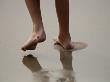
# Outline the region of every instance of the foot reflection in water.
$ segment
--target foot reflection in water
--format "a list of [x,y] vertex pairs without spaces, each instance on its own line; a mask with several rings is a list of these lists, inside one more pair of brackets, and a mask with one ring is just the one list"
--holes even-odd
[[25,55],[22,61],[25,66],[30,69],[34,76],[34,79],[38,82],[49,82],[49,75],[48,71],[44,70],[43,70],[36,57],[35,57],[31,54],[30,54],[26,56]]
[[30,54],[26,56],[24,56],[23,61],[22,61],[25,66],[29,69],[30,69],[33,74],[36,81],[39,82],[75,82],[74,73],[73,74],[72,59],[72,51],[67,51],[59,50],[60,56],[60,60],[63,67],[63,69],[59,70],[46,70],[42,68],[38,61],[36,57],[35,57],[31,54]]
[[62,64],[63,68],[64,69],[60,71],[62,72],[60,72],[62,76],[63,77],[58,77],[60,78],[56,81],[59,82],[76,82],[74,77],[74,73],[72,65],[72,51],[67,51],[59,50],[60,54],[60,60]]
[[[59,45],[55,45],[54,47],[59,51],[60,55],[60,59],[63,69],[57,70],[47,70],[43,69],[39,63],[39,62],[36,57],[35,57],[31,54],[30,54],[26,56],[24,56],[23,61],[22,61],[25,66],[29,69],[30,69],[34,76],[36,82],[76,82],[74,77],[74,73],[72,65],[72,57],[73,59],[72,55],[72,51],[70,50],[65,50]],[[88,46],[84,43],[78,42],[76,43],[75,44],[75,50],[73,51],[83,49],[87,47]]]

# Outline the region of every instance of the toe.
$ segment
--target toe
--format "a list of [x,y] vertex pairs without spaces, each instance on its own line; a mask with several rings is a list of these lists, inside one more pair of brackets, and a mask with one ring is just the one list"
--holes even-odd
[[27,50],[23,47],[22,46],[21,50],[25,51]]

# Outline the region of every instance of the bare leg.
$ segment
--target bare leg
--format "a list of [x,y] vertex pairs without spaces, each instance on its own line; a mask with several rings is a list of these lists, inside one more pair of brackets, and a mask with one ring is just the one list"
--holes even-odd
[[69,31],[69,0],[55,0],[56,2],[55,1],[56,5],[56,10],[58,18],[59,24],[59,34],[58,38],[59,40],[62,44],[65,49],[72,49],[73,47],[73,45],[71,43],[71,37]]
[[25,0],[27,7],[29,11],[30,15],[32,19],[33,25],[33,31],[32,35],[27,42],[23,45],[21,49],[25,51],[28,50],[34,50],[36,47],[37,43],[39,43],[45,41],[46,37],[44,30],[43,24],[42,21],[41,13],[40,6],[40,0]]

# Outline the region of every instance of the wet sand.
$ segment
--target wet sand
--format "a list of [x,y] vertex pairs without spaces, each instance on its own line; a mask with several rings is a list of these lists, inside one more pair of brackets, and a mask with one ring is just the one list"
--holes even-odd
[[69,51],[63,51],[60,47],[59,49],[57,45],[57,50],[53,44],[54,42],[52,39],[57,36],[58,32],[58,27],[57,18],[55,14],[54,1],[50,0],[46,1],[45,0],[41,0],[41,6],[44,24],[47,36],[47,40],[43,43],[39,44],[38,45],[35,51],[28,51],[24,54],[20,49],[21,45],[27,40],[31,33],[32,29],[32,23],[24,1],[22,0],[17,1],[13,0],[8,1],[6,0],[1,0],[0,3],[0,82],[109,82],[110,80],[110,47],[110,37],[109,39],[110,31],[110,11],[109,7],[110,1],[106,0],[90,0],[92,1],[82,0],[84,1],[79,0],[77,1],[71,0],[70,5],[70,31],[72,39],[75,42],[83,42],[87,44],[87,47],[83,49],[74,51],[73,52]]

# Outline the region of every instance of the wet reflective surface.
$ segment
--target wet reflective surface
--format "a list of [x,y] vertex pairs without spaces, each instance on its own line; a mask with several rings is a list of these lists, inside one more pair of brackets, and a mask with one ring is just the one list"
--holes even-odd
[[72,51],[59,51],[60,58],[59,58],[63,68],[62,69],[52,70],[53,69],[49,70],[43,69],[43,67],[41,67],[41,66],[37,58],[38,57],[35,57],[31,54],[30,54],[26,56],[24,56],[23,61],[22,61],[25,66],[29,69],[30,69],[33,74],[33,75],[36,81],[37,80],[39,82],[75,82],[74,74],[72,64]]
[[[72,65],[73,59],[72,52],[74,51],[64,51],[66,50],[62,48],[61,45],[54,45],[55,49],[57,49],[59,53],[58,52],[59,56],[59,57],[57,61],[61,61],[58,63],[61,63],[62,68],[55,69],[51,68],[53,69],[46,68],[48,69],[43,68],[43,67],[38,60],[40,58],[37,58],[37,53],[35,58],[35,53],[34,56],[31,54],[27,54],[27,56],[24,56],[22,61],[23,63],[32,73],[35,81],[40,82],[76,82],[75,79],[74,73],[74,69]],[[78,50],[82,48],[82,49],[86,47],[85,45],[84,47],[84,43],[74,43],[75,45],[76,48],[77,46],[76,50]],[[48,64],[48,63],[46,64],[51,66],[53,64]],[[53,65],[56,66],[56,64]]]
[[[63,50],[60,46],[53,46],[54,43],[52,39],[58,34],[58,24],[55,12],[54,4],[54,0],[41,0],[41,4],[43,19],[44,24],[46,33],[47,35],[47,39],[44,43],[38,44],[38,45],[35,51],[29,51],[25,52],[25,53],[20,50],[21,45],[27,40],[31,33],[32,29],[32,24],[31,19],[25,5],[25,2],[22,0],[0,0],[0,82],[110,82],[110,28],[110,1],[108,0],[70,0],[70,30],[72,39],[77,45],[77,50],[70,52],[72,51],[67,51]],[[78,44],[76,43],[79,42]]]

